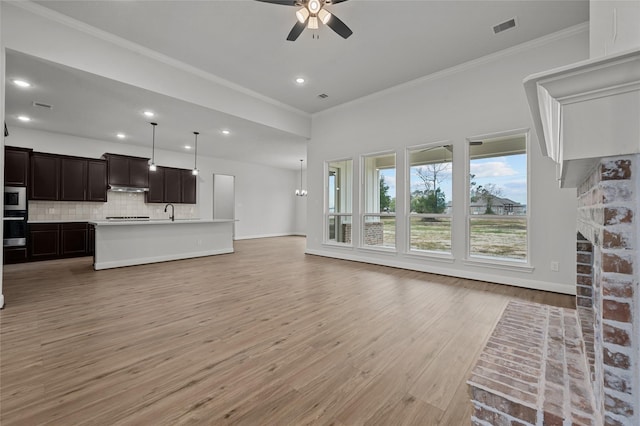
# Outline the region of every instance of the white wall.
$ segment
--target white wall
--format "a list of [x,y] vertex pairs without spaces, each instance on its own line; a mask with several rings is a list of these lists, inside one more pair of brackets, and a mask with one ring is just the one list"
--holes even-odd
[[[425,271],[569,293],[575,292],[575,277],[576,195],[574,190],[560,190],[555,179],[555,168],[552,161],[543,157],[532,129],[530,149],[530,259],[534,269],[530,272],[473,266],[464,263],[466,252],[465,188],[466,174],[465,168],[466,138],[490,133],[533,127],[522,83],[523,79],[530,74],[588,58],[587,25],[583,25],[477,61],[352,102],[315,115],[313,119],[313,139],[308,143],[309,185],[307,236],[307,253],[318,254]],[[354,176],[360,176],[360,155],[392,149],[396,151],[398,168],[397,185],[398,215],[402,215],[403,183],[402,174],[406,147],[419,144],[450,140],[454,146],[454,173],[453,264],[403,254],[406,238],[399,229],[397,255],[357,248],[340,248],[323,244],[323,169],[325,161],[350,157],[354,159]],[[560,272],[551,272],[550,261],[560,262]],[[354,187],[354,200],[361,196],[358,183]],[[354,221],[358,220],[358,201],[354,205]]]
[[590,5],[590,58],[595,58],[621,52],[627,50],[640,48],[640,0],[591,0]]
[[[236,239],[288,235],[300,233],[297,222],[297,201],[294,192],[299,176],[298,172],[254,164],[207,157],[198,157],[198,166],[200,173],[198,180],[198,210],[201,218],[212,218],[213,173],[235,175],[236,197],[235,209],[237,222],[236,229]],[[93,158],[100,158],[103,153],[113,153],[143,157],[150,157],[150,152],[146,148],[118,143],[83,138],[16,127],[11,127],[10,137],[5,140],[6,145],[31,148],[35,151]],[[186,154],[169,151],[156,150],[155,158],[158,165],[189,169],[193,167],[194,154]]]
[[[4,86],[5,76],[5,51],[3,41],[2,33],[0,30],[0,117],[4,124],[5,112],[4,114],[5,98],[5,90]],[[0,268],[0,308],[4,307],[3,282],[3,277]],[[4,147],[0,151],[0,164],[4,167]],[[4,173],[0,173],[0,187],[4,187]],[[4,211],[4,197],[0,201],[0,205]],[[0,265],[3,265],[3,251],[0,255]],[[0,22],[2,22],[2,9],[0,6]],[[0,232],[3,233],[3,228]]]

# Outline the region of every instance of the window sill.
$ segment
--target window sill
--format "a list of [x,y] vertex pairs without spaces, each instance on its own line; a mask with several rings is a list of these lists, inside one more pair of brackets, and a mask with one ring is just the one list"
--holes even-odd
[[323,241],[322,245],[327,247],[336,248],[352,249],[354,248],[353,244],[344,243],[324,242]]
[[385,247],[365,246],[360,246],[359,249],[363,251],[374,252],[375,252],[388,255],[397,255],[397,252],[398,253],[396,248]]
[[411,250],[405,254],[406,257],[411,258],[425,260],[431,260],[446,263],[454,263],[455,259],[451,254],[442,253],[425,251],[419,251]]
[[480,258],[474,258],[472,259],[467,259],[463,260],[463,264],[468,266],[472,266],[496,269],[512,271],[532,273],[535,268],[528,263],[516,261],[502,261],[490,259]]

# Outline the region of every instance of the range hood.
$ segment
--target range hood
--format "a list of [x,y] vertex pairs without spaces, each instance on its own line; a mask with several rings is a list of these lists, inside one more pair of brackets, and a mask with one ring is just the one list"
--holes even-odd
[[150,191],[148,187],[143,188],[137,187],[122,186],[116,185],[109,185],[108,189],[111,191],[116,192],[138,193],[142,193]]

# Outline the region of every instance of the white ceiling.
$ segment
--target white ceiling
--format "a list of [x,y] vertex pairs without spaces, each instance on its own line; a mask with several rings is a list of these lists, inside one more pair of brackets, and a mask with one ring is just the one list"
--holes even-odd
[[[12,125],[100,140],[125,143],[149,147],[150,153],[152,142],[152,127],[147,123],[154,121],[158,123],[156,130],[156,148],[182,152],[194,152],[185,150],[184,145],[194,146],[194,131],[199,131],[197,154],[298,170],[300,164],[299,159],[306,158],[306,139],[246,120],[92,74],[24,54],[8,50],[6,56],[6,119],[10,132]],[[25,79],[33,85],[27,89],[19,88],[11,83],[14,78]],[[27,115],[33,120],[25,125],[16,119],[20,115]],[[153,110],[157,115],[151,119],[142,115],[144,110]],[[49,109],[33,106],[33,101],[53,106]],[[127,137],[123,140],[116,139],[117,132],[123,132]],[[232,131],[228,136],[220,132],[225,129]],[[12,144],[9,137],[5,143]]]
[[[589,20],[589,0],[401,1],[401,0],[352,0],[327,7],[348,25],[355,33],[345,41],[323,25],[316,33],[320,39],[312,39],[312,31],[305,30],[296,42],[285,41],[294,22],[296,8],[247,0],[232,1],[39,1],[41,5],[195,67],[230,82],[311,114]],[[186,127],[206,128],[206,123],[225,123],[217,114],[216,120],[204,120],[212,111],[198,111],[198,108],[135,89],[135,96],[127,96],[132,91],[125,88],[113,94],[113,99],[104,96],[113,90],[114,82],[98,83],[99,78],[87,77],[86,82],[97,85],[97,95],[102,97],[91,105],[110,110],[113,122],[96,125],[93,137],[103,139],[116,125],[128,122],[122,114],[113,113],[154,101],[170,103],[171,117],[182,124],[172,132],[171,126],[164,123],[157,133],[177,140]],[[302,139],[238,119],[226,116],[229,127],[236,125],[247,138],[244,153],[229,148],[228,158],[242,154],[259,146],[259,153],[272,154],[272,158],[257,161],[284,167],[277,159],[283,154],[287,163],[306,149]],[[519,26],[494,36],[491,26],[515,17]],[[60,116],[54,131],[73,134],[81,131]],[[89,95],[78,94],[76,107],[82,114],[92,115],[81,105]],[[16,99],[7,87],[7,114],[14,110],[12,103]],[[11,56],[7,60],[7,78],[14,69]],[[293,80],[300,75],[308,81],[300,87]],[[86,120],[104,120],[105,114],[95,114]],[[290,153],[293,146],[301,149],[294,155]],[[42,71],[43,84],[50,73]],[[316,96],[322,93],[330,95],[324,100]],[[54,103],[62,94],[51,94]],[[144,128],[135,137],[144,138]],[[195,113],[193,121],[185,121]]]

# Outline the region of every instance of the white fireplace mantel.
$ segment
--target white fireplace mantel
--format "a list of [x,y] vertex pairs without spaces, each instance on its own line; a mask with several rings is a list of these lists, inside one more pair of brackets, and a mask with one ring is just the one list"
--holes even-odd
[[599,159],[605,157],[640,153],[640,49],[589,60],[529,76],[523,81],[534,123],[534,127],[544,155],[550,157],[558,164],[557,175],[561,187],[576,187],[583,181]]

